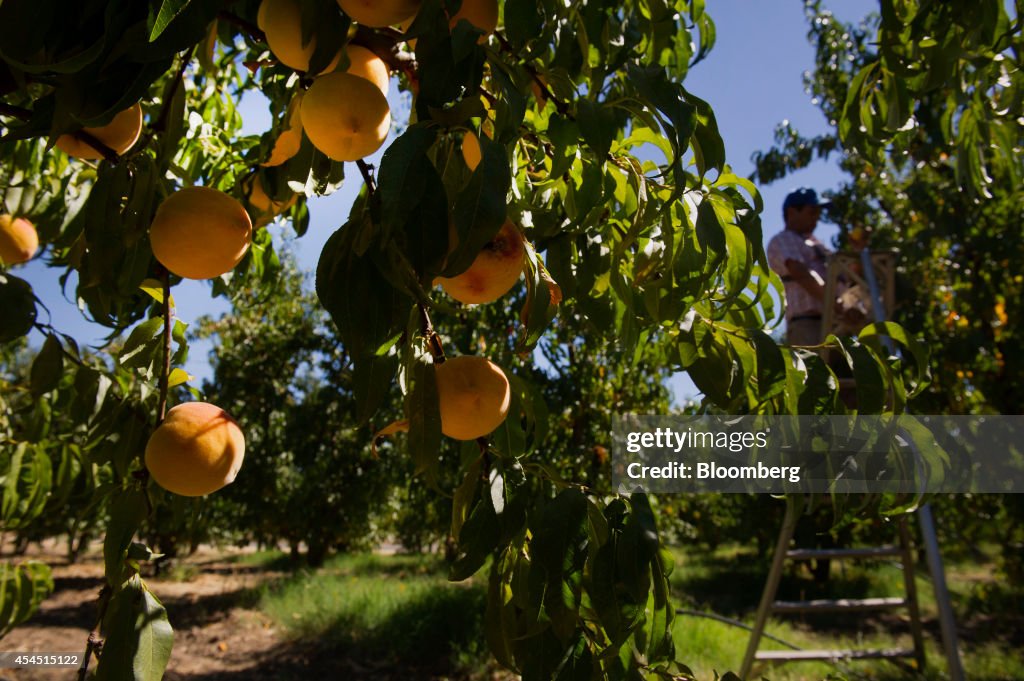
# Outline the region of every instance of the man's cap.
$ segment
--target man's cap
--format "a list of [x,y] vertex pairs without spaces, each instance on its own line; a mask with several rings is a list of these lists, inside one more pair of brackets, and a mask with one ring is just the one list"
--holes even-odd
[[832,205],[832,201],[819,201],[816,191],[811,188],[801,187],[789,193],[786,197],[783,204],[783,212],[790,207],[818,206],[826,209]]

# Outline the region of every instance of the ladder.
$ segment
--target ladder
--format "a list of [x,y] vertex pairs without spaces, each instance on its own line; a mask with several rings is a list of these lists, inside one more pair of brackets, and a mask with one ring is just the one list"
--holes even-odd
[[[804,504],[804,497],[790,494],[787,498],[787,509],[740,673],[741,679],[747,679],[756,660],[775,663],[801,660],[892,659],[914,658],[918,672],[924,669],[925,657],[919,607],[914,578],[913,550],[905,516],[898,520],[899,545],[849,549],[791,549],[790,544]],[[849,611],[863,612],[906,608],[911,622],[913,649],[758,651],[759,645],[770,614]],[[849,599],[791,602],[781,602],[775,600],[786,560],[838,559],[847,560],[879,557],[898,556],[902,565],[905,593],[905,598]],[[877,323],[885,320],[894,300],[894,259],[891,253],[872,253],[865,247],[859,254],[839,253],[830,262],[824,300],[833,300],[841,278],[849,287],[846,293],[867,300],[867,311]],[[919,523],[937,604],[944,651],[951,681],[961,681],[965,678],[959,654],[955,623],[931,509],[927,503],[916,511]],[[832,314],[832,305],[824,305],[822,336],[842,332]],[[883,274],[883,285],[879,285],[876,268]],[[897,351],[886,338],[889,352]]]
[[[789,495],[786,512],[741,669],[740,677],[747,679],[756,661],[771,663],[820,660],[835,662],[854,659],[882,659],[899,660],[912,657],[916,664],[915,669],[922,670],[925,664],[924,642],[914,572],[913,545],[905,519],[901,517],[897,522],[899,544],[876,547],[829,549],[811,549],[789,548],[805,502],[802,495]],[[762,651],[758,650],[769,616],[776,615],[833,612],[870,612],[905,608],[909,614],[913,648],[865,649],[780,650]],[[852,599],[827,599],[804,601],[777,601],[776,596],[786,561],[831,560],[860,560],[894,556],[902,563],[905,597]]]

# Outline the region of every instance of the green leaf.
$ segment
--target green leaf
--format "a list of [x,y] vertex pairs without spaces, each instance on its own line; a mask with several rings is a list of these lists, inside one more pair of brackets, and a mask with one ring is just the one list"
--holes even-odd
[[399,363],[398,354],[391,353],[383,356],[375,354],[367,356],[353,357],[353,371],[352,378],[353,390],[357,398],[356,403],[356,419],[361,424],[367,423],[384,401],[392,386]]
[[441,435],[441,425],[437,389],[435,367],[427,358],[421,358],[416,360],[412,367],[408,367],[411,383],[406,400],[406,411],[409,421],[408,446],[417,474],[423,474],[431,486],[435,485],[440,464],[439,455]]
[[563,491],[544,507],[537,519],[531,525],[532,534],[530,582],[532,591],[545,594],[544,603],[545,611],[551,619],[556,635],[563,640],[570,638],[575,630],[582,596],[583,569],[587,556],[587,531],[588,511],[586,497],[578,490],[569,488]]
[[[682,86],[669,80],[663,68],[653,66],[646,68],[630,67],[628,71],[629,83],[636,88],[642,97],[668,119],[668,124],[663,124],[666,129],[666,133],[676,158],[680,158],[689,145],[689,141],[698,124],[697,107],[685,99],[685,91]],[[669,159],[673,164],[676,159]]]
[[842,413],[837,411],[838,384],[834,375],[820,357],[814,353],[800,350],[798,353],[806,368],[806,374],[803,381],[804,386],[798,401],[798,413],[802,415]]
[[497,545],[501,534],[501,526],[490,500],[490,495],[485,494],[480,497],[471,514],[462,527],[458,540],[458,547],[456,557],[450,568],[448,577],[450,581],[463,581],[477,572]]
[[54,584],[49,566],[39,561],[29,561],[12,566],[6,562],[0,563],[0,639],[17,626],[29,619],[36,611],[39,605],[53,590]]
[[36,300],[31,286],[25,281],[6,273],[0,273],[0,310],[4,310],[0,317],[0,343],[4,343],[26,335],[32,328],[35,323],[37,314],[36,307]]
[[136,542],[132,542],[127,552],[126,559],[133,561],[151,561],[164,555],[155,552],[144,544]]
[[749,332],[755,348],[757,369],[757,387],[759,398],[763,400],[767,400],[785,390],[786,374],[786,366],[785,359],[780,349],[771,338],[761,330],[753,330]]
[[[52,488],[53,464],[43,445],[22,442],[17,444],[9,460],[9,465],[2,478],[4,486],[3,497],[0,501],[0,513],[5,527],[15,529],[27,526],[43,512]],[[40,406],[49,404],[43,401],[36,404]]]
[[118,492],[110,502],[109,517],[104,543],[104,553],[105,575],[108,583],[113,588],[121,584],[124,578],[125,560],[134,535],[147,515],[146,495],[139,489],[133,487]]
[[720,218],[709,198],[705,197],[699,205],[696,226],[696,235],[701,248],[706,251],[710,250],[716,254],[723,254],[726,249],[726,240],[725,229]]
[[[163,285],[160,281],[151,278],[147,278],[140,284],[139,288],[158,303],[163,303]],[[171,308],[175,307],[174,298],[171,294],[170,299]]]
[[898,324],[894,322],[885,322],[868,325],[859,334],[860,340],[874,349],[876,353],[884,357],[887,353],[883,351],[883,337],[887,337],[897,342],[911,354],[915,367],[915,384],[908,397],[916,396],[927,387],[931,380],[930,367],[928,360],[928,350],[924,345],[911,336]]
[[95,676],[97,681],[161,681],[173,648],[173,631],[168,620],[165,608],[145,584],[136,572],[112,594],[102,625],[104,644]]
[[433,128],[421,124],[411,126],[387,148],[381,160],[378,189],[381,203],[381,224],[388,234],[404,226],[419,204],[428,190],[434,191],[435,187],[427,187],[423,172],[430,170],[436,178],[438,174],[426,154],[437,138]]
[[462,481],[454,493],[452,508],[451,535],[455,537],[459,537],[463,526],[471,508],[479,486],[482,463],[481,457],[477,457],[470,464]]
[[392,344],[402,330],[410,300],[387,279],[370,253],[360,256],[355,253],[354,246],[360,228],[371,228],[368,222],[359,219],[348,222],[330,237],[322,250],[316,273],[316,290],[318,297],[337,327],[346,349],[357,362]]
[[571,645],[566,656],[563,660],[556,676],[556,681],[589,681],[595,677],[595,673],[600,671],[586,638],[581,633]]
[[181,11],[189,4],[190,0],[163,0],[158,13],[150,31],[149,40],[151,42],[155,41],[164,31]]
[[487,604],[485,614],[485,632],[488,645],[492,653],[501,664],[510,669],[516,669],[514,657],[514,642],[517,636],[516,625],[516,615],[513,599],[513,590],[510,583],[511,575],[499,569],[499,564],[516,560],[507,554],[503,561],[495,561],[489,577]]
[[89,422],[99,411],[102,406],[112,382],[108,376],[88,367],[79,367],[75,375],[74,388],[75,397],[72,406],[72,414],[75,419],[84,422]]
[[697,125],[694,131],[691,141],[699,174],[703,178],[709,169],[713,169],[721,173],[725,164],[725,152],[724,143],[719,132],[715,116],[709,104],[705,101],[684,90],[686,101],[697,108]]
[[615,112],[599,103],[584,99],[579,101],[577,108],[577,121],[583,138],[593,151],[599,164],[603,164],[608,157],[611,145],[615,138],[619,128]]
[[118,356],[119,363],[123,366],[142,366],[150,359],[144,351],[148,349],[152,352],[153,348],[152,342],[163,328],[164,322],[163,317],[154,317],[136,326],[129,336]]
[[504,7],[504,25],[507,37],[513,45],[524,45],[534,38],[540,35],[544,26],[543,17],[537,0],[507,0]]
[[186,383],[194,378],[184,370],[180,368],[175,368],[170,373],[168,377],[168,387],[172,388]]
[[58,387],[63,373],[63,349],[61,344],[54,334],[48,334],[39,353],[33,362],[31,370],[31,392],[36,399]]
[[480,136],[482,158],[465,188],[456,199],[454,208],[453,217],[458,237],[458,246],[449,257],[444,272],[447,277],[466,271],[485,244],[492,240],[506,220],[508,203],[507,196],[511,182],[511,173],[507,152],[501,144],[491,141],[485,136]]

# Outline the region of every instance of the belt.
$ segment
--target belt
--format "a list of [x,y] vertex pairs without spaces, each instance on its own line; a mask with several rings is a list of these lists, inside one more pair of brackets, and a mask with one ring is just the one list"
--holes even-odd
[[793,322],[809,320],[814,320],[819,321],[823,318],[821,314],[808,314],[796,316],[788,320],[789,322]]

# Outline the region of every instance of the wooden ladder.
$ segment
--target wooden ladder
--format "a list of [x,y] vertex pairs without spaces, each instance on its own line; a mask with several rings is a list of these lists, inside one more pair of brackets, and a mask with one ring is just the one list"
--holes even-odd
[[[790,545],[804,502],[802,495],[788,495],[786,513],[741,669],[741,678],[747,679],[756,660],[779,662],[799,660],[890,659],[915,658],[918,670],[924,669],[925,657],[919,607],[914,579],[914,562],[910,537],[904,516],[898,520],[899,545],[861,549],[791,550]],[[906,607],[910,616],[914,649],[757,651],[768,619],[772,613],[880,610]],[[869,558],[898,555],[903,568],[906,598],[896,598],[795,602],[779,602],[775,600],[785,561],[824,558],[846,559]],[[894,305],[895,258],[892,252],[872,252],[864,248],[858,253],[841,253],[834,256],[828,269],[825,300],[833,300],[838,291],[839,280],[843,278],[850,287],[844,294],[870,303],[869,315],[876,322],[884,322]],[[938,543],[933,515],[929,505],[925,504],[916,511],[935,595],[943,645],[950,681],[964,681],[965,677],[959,655],[956,626]],[[840,328],[841,320],[834,319],[832,305],[825,305],[823,312],[822,339],[829,333],[841,334],[857,330]],[[840,378],[840,388],[848,390],[856,386],[851,378]],[[899,351],[887,337],[884,341],[889,352],[899,355]]]
[[[907,658],[914,658],[917,672],[923,670],[925,665],[925,650],[914,573],[913,545],[904,516],[897,521],[899,545],[858,548],[830,549],[811,549],[789,548],[803,505],[803,497],[790,495],[787,499],[787,509],[767,580],[757,612],[740,674],[740,678],[747,679],[756,661],[771,663],[818,660],[832,661],[870,659],[890,659],[895,661]],[[758,651],[768,618],[773,614],[782,615],[798,613],[843,612],[868,612],[895,609],[907,609],[914,648],[790,650]],[[846,560],[871,559],[881,557],[897,557],[901,563],[906,597],[796,601],[775,601],[785,562],[824,559]]]

